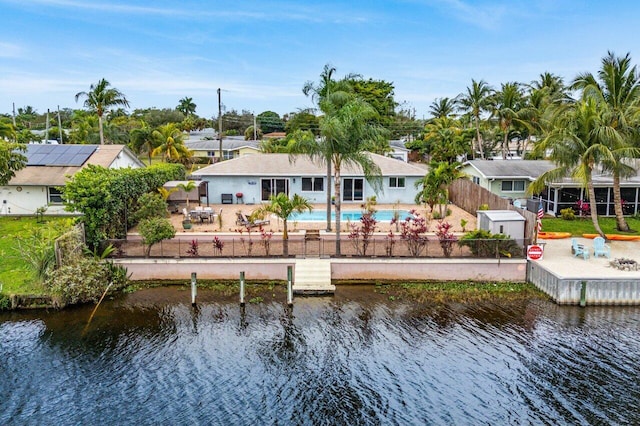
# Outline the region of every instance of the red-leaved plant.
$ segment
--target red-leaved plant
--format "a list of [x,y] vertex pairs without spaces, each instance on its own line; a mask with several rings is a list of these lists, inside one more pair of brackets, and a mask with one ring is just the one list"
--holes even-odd
[[453,226],[449,223],[445,221],[439,221],[437,226],[436,233],[435,233],[438,238],[445,257],[450,257],[452,253],[454,247],[454,243],[457,242],[457,237],[451,231]]

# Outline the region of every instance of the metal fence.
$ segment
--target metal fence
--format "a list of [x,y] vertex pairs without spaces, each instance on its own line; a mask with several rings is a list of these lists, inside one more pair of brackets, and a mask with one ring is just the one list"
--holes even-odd
[[[288,240],[288,257],[384,257],[439,258],[447,257],[456,258],[522,258],[526,257],[526,246],[529,240],[493,240],[469,240],[466,245],[459,244],[458,240],[441,241],[434,237],[426,237],[421,240],[408,242],[397,237],[391,240],[384,236],[373,236],[365,247],[362,241],[356,242],[346,237],[341,239],[340,256],[336,254],[336,237],[325,236],[315,240],[294,239]],[[270,239],[231,237],[226,238],[218,237],[217,242],[210,236],[200,237],[187,239],[177,238],[163,241],[152,246],[148,257],[156,258],[183,258],[194,257],[207,258],[284,257],[284,241],[280,239]],[[147,247],[139,240],[108,240],[116,249],[112,257],[145,257]]]

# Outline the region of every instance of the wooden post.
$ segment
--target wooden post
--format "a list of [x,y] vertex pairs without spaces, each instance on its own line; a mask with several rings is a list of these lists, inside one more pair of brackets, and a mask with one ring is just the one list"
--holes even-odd
[[292,278],[293,274],[292,271],[293,267],[288,265],[287,270],[288,279],[287,288],[287,304],[290,306],[294,305],[293,304],[293,299],[292,282]]
[[196,273],[192,271],[191,276],[191,298],[192,306],[195,307],[196,305],[197,288],[197,284]]
[[586,292],[587,282],[582,280],[581,285],[580,302],[580,306],[583,307],[587,306],[586,305]]
[[244,272],[240,272],[240,305],[241,307],[245,306],[245,274]]

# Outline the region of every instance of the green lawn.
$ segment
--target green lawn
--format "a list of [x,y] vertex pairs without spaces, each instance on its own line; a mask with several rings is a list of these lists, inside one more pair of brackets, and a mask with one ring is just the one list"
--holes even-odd
[[[572,221],[559,218],[544,218],[542,222],[542,231],[547,232],[571,232],[572,235],[579,236],[585,233],[595,233],[591,218],[578,218]],[[598,222],[602,230],[607,234],[612,234],[619,233],[616,229],[616,225],[615,218],[606,217],[608,218],[599,218]],[[632,234],[636,234],[640,233],[640,218],[635,218],[627,217],[626,219],[629,226],[633,231]]]
[[41,285],[34,277],[34,275],[25,263],[16,247],[16,237],[27,233],[34,227],[46,227],[48,222],[66,220],[57,218],[45,218],[41,223],[37,222],[36,218],[28,217],[0,217],[0,282],[2,285],[2,293],[9,294],[36,294],[41,292]]

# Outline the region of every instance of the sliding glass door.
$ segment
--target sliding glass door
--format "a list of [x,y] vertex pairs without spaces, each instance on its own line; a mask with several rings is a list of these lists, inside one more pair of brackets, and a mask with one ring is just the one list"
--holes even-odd
[[363,199],[364,179],[360,178],[344,178],[342,187],[342,201],[362,201]]
[[279,193],[284,193],[289,195],[289,182],[288,178],[275,178],[271,179],[261,179],[261,201],[268,201],[271,195],[276,195]]

